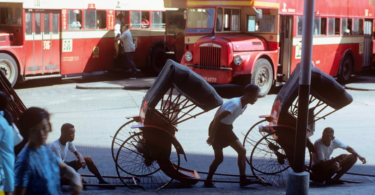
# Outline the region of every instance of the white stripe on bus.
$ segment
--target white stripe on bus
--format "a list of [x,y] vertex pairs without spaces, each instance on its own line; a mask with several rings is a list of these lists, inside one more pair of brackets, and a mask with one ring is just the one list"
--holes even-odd
[[[349,36],[347,37],[314,37],[313,40],[313,45],[328,45],[343,44],[358,43],[362,43],[364,42],[364,38],[363,36],[357,37],[359,36]],[[293,46],[296,46],[301,44],[300,41],[302,41],[302,38],[300,37],[294,37],[293,40]]]

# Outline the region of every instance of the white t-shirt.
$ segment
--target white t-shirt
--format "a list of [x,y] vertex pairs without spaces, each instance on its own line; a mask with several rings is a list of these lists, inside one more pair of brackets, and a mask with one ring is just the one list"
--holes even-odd
[[57,140],[50,144],[50,147],[61,160],[64,161],[64,160],[66,157],[66,156],[68,149],[73,153],[77,151],[77,150],[73,143],[71,142],[67,142],[66,145],[62,145],[59,140],[58,138]]
[[221,120],[220,122],[229,125],[231,125],[239,115],[243,115],[241,114],[246,110],[247,106],[246,104],[243,109],[242,107],[241,98],[239,97],[235,98],[233,98],[225,102],[220,108],[215,115],[215,117],[219,116],[222,112],[227,111],[231,113],[231,114]]
[[115,20],[115,24],[114,29],[115,37],[117,37],[117,35],[121,35],[121,22],[117,17]]
[[120,37],[120,38],[123,43],[125,53],[126,52],[134,52],[135,50],[135,44],[133,42],[132,36],[130,31],[129,29],[124,32],[123,33]]
[[313,153],[313,164],[316,165],[322,160],[328,160],[332,158],[331,155],[334,149],[340,148],[345,149],[347,149],[347,145],[338,140],[337,138],[333,139],[328,147],[324,145],[321,138],[320,138],[315,141],[314,146],[316,153]]

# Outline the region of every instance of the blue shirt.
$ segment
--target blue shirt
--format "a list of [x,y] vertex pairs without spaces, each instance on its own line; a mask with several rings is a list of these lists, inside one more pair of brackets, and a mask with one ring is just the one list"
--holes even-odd
[[17,157],[15,168],[15,186],[26,187],[26,191],[25,195],[61,195],[62,193],[60,183],[60,173],[58,164],[62,161],[53,153],[53,151],[48,147],[44,145],[40,148],[33,148],[26,146],[24,147]]
[[3,167],[5,178],[4,187],[4,191],[9,192],[15,191],[14,190],[14,163],[15,159],[14,152],[14,141],[13,130],[12,128],[4,117],[4,111],[0,111],[0,163]]

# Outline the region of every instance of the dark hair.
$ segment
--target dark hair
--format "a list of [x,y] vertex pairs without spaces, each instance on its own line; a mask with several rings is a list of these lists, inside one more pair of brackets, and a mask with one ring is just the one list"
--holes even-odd
[[39,124],[43,119],[47,119],[49,122],[50,116],[50,114],[45,110],[41,108],[37,107],[32,107],[30,108],[29,108],[22,113],[19,119],[19,122],[20,132],[23,137],[26,138],[29,136],[29,129]]
[[323,130],[323,134],[334,132],[333,128],[329,127],[327,127]]
[[253,95],[257,95],[260,91],[260,89],[257,85],[253,84],[248,84],[244,89],[244,95],[248,95],[246,94]]
[[69,123],[66,123],[62,125],[61,129],[61,133],[64,133],[68,130],[72,128],[74,128],[74,126],[73,125]]
[[127,24],[123,25],[127,28],[129,28],[129,24]]

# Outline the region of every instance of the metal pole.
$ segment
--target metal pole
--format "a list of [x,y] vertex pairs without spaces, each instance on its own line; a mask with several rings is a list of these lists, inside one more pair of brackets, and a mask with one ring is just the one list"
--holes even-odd
[[295,145],[294,161],[293,165],[293,169],[296,173],[300,173],[304,171],[305,158],[306,138],[308,118],[308,108],[310,91],[311,75],[311,69],[312,49],[314,20],[315,0],[305,0],[304,6],[302,36],[302,51],[300,72],[299,87],[299,98],[298,109],[297,127]]

